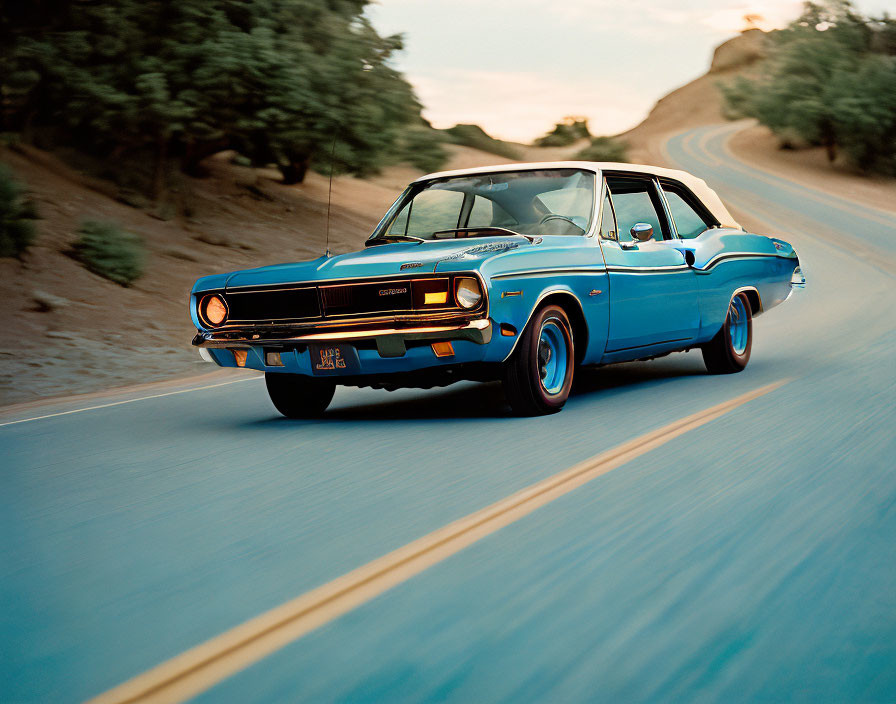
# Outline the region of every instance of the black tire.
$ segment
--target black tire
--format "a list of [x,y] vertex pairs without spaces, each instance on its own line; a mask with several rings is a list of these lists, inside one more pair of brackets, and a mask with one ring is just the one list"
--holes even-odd
[[[731,299],[723,326],[710,342],[702,346],[702,353],[707,370],[713,374],[726,374],[740,372],[745,368],[750,358],[752,343],[752,318],[751,305],[745,293],[738,293]],[[735,344],[733,338],[740,338],[740,344]],[[732,327],[736,331],[732,335]]]
[[297,374],[281,373],[265,373],[265,381],[270,398],[277,410],[286,417],[296,419],[307,419],[320,417],[329,405],[334,395],[335,389],[335,382],[327,379],[321,379]]
[[[567,401],[572,385],[575,362],[574,339],[567,314],[560,306],[549,305],[537,310],[523,332],[515,350],[506,364],[503,382],[505,394],[514,414],[523,416],[544,415],[559,411]],[[543,335],[549,335],[547,355]],[[557,360],[549,370],[551,355]],[[565,355],[558,345],[565,345]],[[549,353],[556,348],[558,353]]]

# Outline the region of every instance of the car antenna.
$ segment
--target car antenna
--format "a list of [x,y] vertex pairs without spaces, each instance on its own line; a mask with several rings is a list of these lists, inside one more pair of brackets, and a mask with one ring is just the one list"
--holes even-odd
[[[335,149],[339,132],[339,124],[334,130],[331,151],[330,171],[329,175],[328,194],[327,212],[326,217],[326,245],[325,256],[329,258],[331,255],[329,247],[329,230],[330,214],[332,195],[332,187],[335,157]],[[362,71],[367,72],[373,70],[374,66],[366,61],[362,62]]]
[[332,188],[334,167],[335,155],[335,148],[338,135],[338,127],[334,131],[331,149],[331,154],[329,178],[327,210],[326,217],[326,244],[325,255],[328,259],[331,255],[329,245],[329,231],[330,215],[332,195]]

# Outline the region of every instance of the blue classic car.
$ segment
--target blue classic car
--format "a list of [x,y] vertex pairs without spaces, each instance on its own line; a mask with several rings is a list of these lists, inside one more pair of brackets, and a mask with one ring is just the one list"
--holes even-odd
[[793,288],[805,285],[795,250],[784,241],[743,231],[708,185],[688,173],[648,166],[611,163],[563,162],[508,165],[431,174],[414,181],[390,208],[360,252],[203,277],[193,286],[190,309],[198,333],[193,341],[204,358],[225,367],[244,367],[263,371],[273,405],[287,417],[313,417],[325,412],[337,384],[382,388],[431,387],[465,379],[502,381],[513,412],[529,415],[557,412],[568,399],[576,367],[647,359],[699,346],[711,374],[742,371],[751,356],[752,318],[787,299]]

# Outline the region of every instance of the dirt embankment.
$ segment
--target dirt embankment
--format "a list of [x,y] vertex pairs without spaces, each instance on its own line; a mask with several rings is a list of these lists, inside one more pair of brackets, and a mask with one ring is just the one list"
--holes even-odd
[[781,149],[779,139],[768,129],[758,124],[734,133],[727,146],[735,156],[746,163],[843,198],[878,209],[896,212],[896,178],[861,173],[841,159],[829,163],[825,148]]
[[[0,150],[0,158],[26,186],[38,209],[37,240],[21,261],[0,258],[0,296],[4,302],[0,315],[0,405],[205,373],[213,368],[200,360],[189,341],[195,333],[187,309],[189,291],[196,278],[206,274],[318,257],[325,251],[328,179],[312,172],[301,186],[283,186],[276,172],[234,166],[224,154],[209,161],[210,177],[186,180],[184,199],[189,203],[190,215],[165,221],[110,197],[116,189],[69,167],[49,153],[29,148]],[[340,176],[334,180],[330,228],[330,250],[337,253],[358,249],[388,207],[409,182],[423,173],[409,167],[392,167],[368,180]],[[81,222],[92,219],[113,221],[142,237],[148,254],[145,274],[127,289],[91,273],[68,255]],[[501,157],[453,145],[447,169],[510,162]]]
[[[164,221],[117,201],[90,187],[95,184],[46,153],[28,150],[21,154],[6,150],[0,158],[28,188],[39,210],[38,238],[21,262],[0,258],[0,295],[4,302],[0,318],[3,334],[0,343],[0,405],[47,396],[85,392],[102,388],[209,371],[188,344],[195,331],[186,312],[189,290],[198,275],[318,256],[324,251],[327,180],[313,173],[300,188],[279,185],[276,174],[232,166],[224,159],[212,160],[212,177],[188,182],[191,218]],[[141,236],[148,252],[146,274],[126,289],[89,272],[67,254],[82,220],[112,220]],[[373,183],[342,177],[335,182],[330,238],[333,252],[356,249],[411,175],[395,168]]]

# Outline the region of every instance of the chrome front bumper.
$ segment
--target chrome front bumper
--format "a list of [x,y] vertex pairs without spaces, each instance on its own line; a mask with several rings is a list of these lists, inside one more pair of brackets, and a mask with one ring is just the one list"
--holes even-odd
[[405,342],[448,341],[466,340],[481,345],[487,344],[491,339],[493,327],[492,320],[485,318],[457,324],[445,325],[430,323],[426,325],[397,328],[386,328],[350,330],[345,329],[319,332],[311,332],[282,330],[275,332],[269,331],[232,330],[200,332],[193,338],[192,345],[201,348],[222,348],[237,349],[250,347],[285,348],[312,343],[341,342],[349,343],[363,341],[374,342],[382,357],[402,356],[406,348]]

